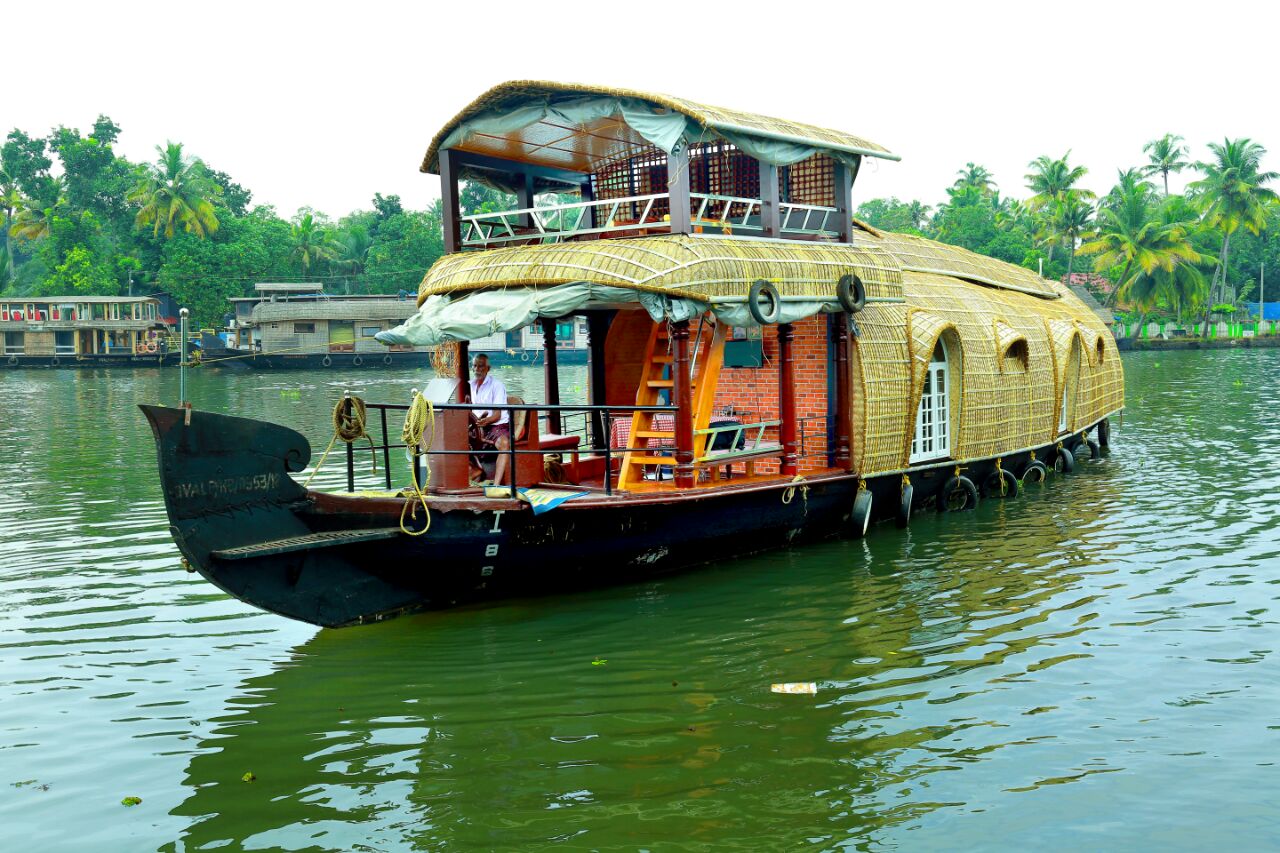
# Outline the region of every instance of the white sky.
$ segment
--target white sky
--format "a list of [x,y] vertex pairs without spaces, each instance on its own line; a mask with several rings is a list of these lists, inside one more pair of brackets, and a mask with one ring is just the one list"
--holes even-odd
[[124,127],[116,150],[133,160],[152,160],[154,146],[171,138],[253,191],[255,203],[273,203],[285,217],[304,204],[336,217],[369,205],[374,192],[400,194],[407,206],[420,208],[439,195],[438,178],[417,172],[425,147],[442,124],[488,87],[511,78],[587,82],[671,93],[704,102],[827,126],[864,136],[903,156],[902,163],[868,161],[855,189],[856,201],[891,195],[937,203],[966,160],[987,166],[1006,195],[1026,197],[1022,179],[1031,158],[1065,153],[1091,170],[1084,184],[1101,193],[1110,187],[1117,169],[1143,163],[1142,144],[1170,130],[1186,137],[1196,160],[1208,141],[1245,135],[1275,150],[1269,166],[1280,160],[1280,121],[1269,94],[1274,73],[1269,47],[1280,11],[1176,2],[964,3],[632,3],[486,0],[445,4],[244,2],[7,3],[0,24],[5,32],[4,93],[0,98],[0,134],[15,126],[41,136],[58,123],[87,130],[100,112]]

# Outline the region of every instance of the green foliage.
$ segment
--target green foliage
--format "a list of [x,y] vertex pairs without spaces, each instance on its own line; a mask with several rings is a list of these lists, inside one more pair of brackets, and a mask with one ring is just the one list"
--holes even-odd
[[428,211],[421,212],[413,211],[392,215],[380,226],[377,241],[368,249],[366,271],[367,291],[377,293],[393,293],[403,290],[415,293],[427,269],[443,254],[442,213],[441,203],[437,201]]

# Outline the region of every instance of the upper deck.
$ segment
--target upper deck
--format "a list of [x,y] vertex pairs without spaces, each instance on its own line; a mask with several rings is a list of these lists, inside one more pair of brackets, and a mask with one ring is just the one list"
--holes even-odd
[[[525,81],[496,86],[460,113],[432,141],[421,170],[440,175],[443,189],[446,251],[659,235],[727,234],[796,240],[853,243],[851,190],[864,156],[899,159],[881,146],[846,133],[629,90]],[[461,180],[477,181],[515,195],[515,205],[509,210],[462,215],[459,188]]]

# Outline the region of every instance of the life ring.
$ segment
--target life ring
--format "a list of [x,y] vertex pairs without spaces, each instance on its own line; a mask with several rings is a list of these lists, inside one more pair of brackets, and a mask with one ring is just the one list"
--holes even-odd
[[362,366],[363,360],[360,355],[356,355],[353,359],[352,366],[358,367]]
[[390,354],[388,354],[383,356],[382,363],[385,365],[389,366],[394,362]]
[[991,471],[983,481],[983,493],[985,497],[1006,498],[1016,498],[1019,493],[1019,483],[1017,478],[1007,470],[1001,468]]
[[873,499],[871,491],[863,487],[856,494],[851,515],[851,531],[854,538],[863,538],[866,534],[869,526]]
[[1053,469],[1055,473],[1059,473],[1068,474],[1073,472],[1075,467],[1075,462],[1074,457],[1070,450],[1065,447],[1058,448],[1053,463]]
[[1030,483],[1042,483],[1047,479],[1048,471],[1047,467],[1041,462],[1036,460],[1031,460],[1023,471],[1021,480],[1023,485]]
[[327,368],[332,366],[332,360],[330,356],[326,355],[322,360],[322,366]]
[[907,528],[910,519],[913,499],[913,486],[909,483],[903,483],[900,494],[900,502],[896,517],[896,523],[899,528]]
[[760,325],[771,325],[777,323],[781,315],[781,299],[775,286],[766,280],[760,279],[752,284],[749,290],[747,306],[752,318]]
[[939,495],[938,504],[939,511],[956,512],[973,509],[977,507],[979,500],[978,487],[968,478],[962,475],[957,475],[951,477],[944,485]]
[[19,361],[18,356],[11,355],[8,359],[7,364],[11,366],[17,365]]
[[54,355],[50,363],[52,367],[57,367],[61,365],[61,359]]
[[148,342],[143,345],[143,349],[148,353],[155,353],[157,349],[157,345],[153,342]]
[[1105,449],[1109,448],[1110,429],[1109,424],[1109,419],[1104,419],[1097,424],[1096,433],[1098,443],[1101,449]]
[[855,274],[846,274],[839,279],[836,290],[837,299],[844,310],[851,314],[860,312],[865,307],[866,301],[865,288],[860,278]]
[[521,358],[522,362],[528,362],[530,359],[529,352],[525,351],[521,353]]

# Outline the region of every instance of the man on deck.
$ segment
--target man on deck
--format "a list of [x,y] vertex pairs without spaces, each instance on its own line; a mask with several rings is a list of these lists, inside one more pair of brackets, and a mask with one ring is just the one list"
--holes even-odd
[[[510,425],[507,411],[499,409],[473,409],[470,415],[472,428],[473,444],[478,449],[496,448],[499,452],[507,450],[511,447]],[[503,382],[490,374],[489,358],[480,353],[474,358],[470,386],[472,403],[480,405],[502,405],[507,403],[507,390]],[[506,477],[508,461],[506,453],[498,452],[495,466],[494,484],[502,484]]]

